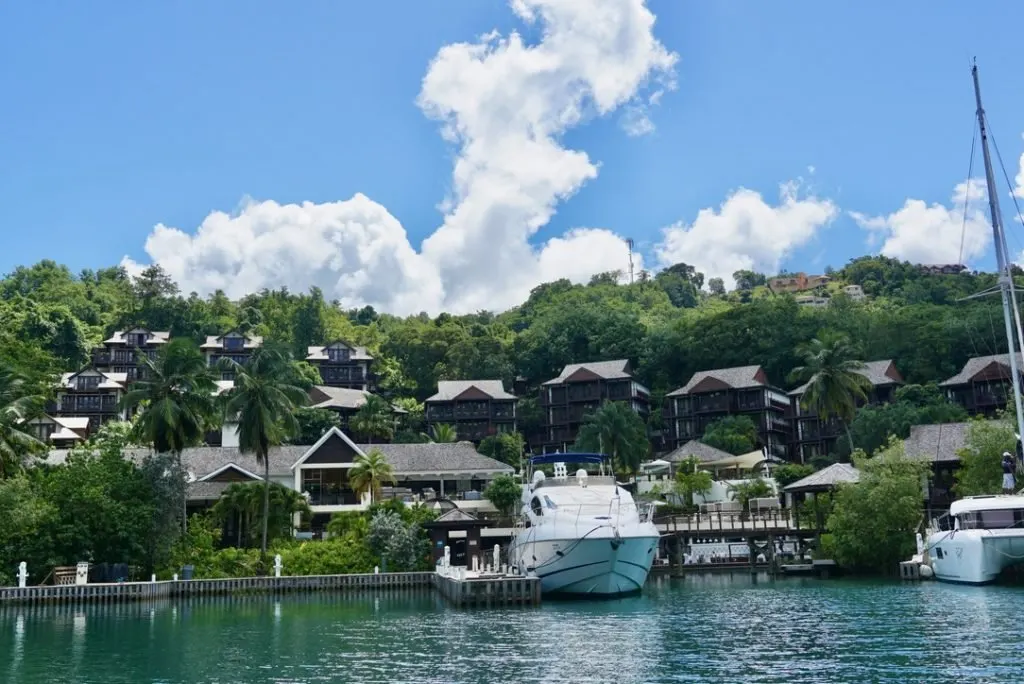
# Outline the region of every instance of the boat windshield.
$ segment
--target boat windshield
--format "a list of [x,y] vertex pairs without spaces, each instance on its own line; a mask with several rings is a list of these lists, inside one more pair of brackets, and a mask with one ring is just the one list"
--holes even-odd
[[1024,529],[1024,509],[1017,509],[1006,508],[1002,509],[975,510],[966,511],[958,515],[959,529],[1005,529],[1017,527]]

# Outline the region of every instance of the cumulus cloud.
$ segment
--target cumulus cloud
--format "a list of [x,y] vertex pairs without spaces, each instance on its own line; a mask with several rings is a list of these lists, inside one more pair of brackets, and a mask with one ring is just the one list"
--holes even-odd
[[[383,207],[360,194],[347,201],[322,204],[281,205],[271,201],[247,203],[237,214],[212,213],[192,235],[173,227],[157,226],[146,242],[146,253],[178,280],[183,289],[205,293],[221,287],[231,296],[282,285],[299,290],[315,285],[349,305],[368,303],[392,312],[497,310],[521,301],[536,284],[555,277],[587,278],[595,272],[624,267],[625,240],[604,229],[578,229],[534,247],[529,240],[554,214],[556,206],[597,175],[598,167],[585,152],[563,148],[560,135],[586,119],[624,109],[623,125],[631,136],[654,129],[645,109],[672,86],[676,57],[653,36],[655,18],[642,0],[511,0],[511,8],[524,22],[541,24],[542,39],[531,46],[515,31],[506,37],[491,33],[475,41],[444,46],[430,64],[416,102],[426,115],[442,123],[442,133],[456,148],[451,197],[445,198],[443,223],[416,252],[399,222]],[[128,269],[139,266],[125,259]]]
[[983,179],[974,178],[956,185],[949,206],[937,203],[929,205],[920,199],[907,199],[900,209],[887,215],[870,217],[858,212],[850,213],[859,226],[869,232],[868,243],[873,246],[882,241],[880,253],[886,256],[917,263],[935,264],[967,262],[983,255],[991,242],[991,227],[985,212],[987,193]]
[[801,195],[801,187],[797,182],[781,184],[779,201],[775,206],[764,200],[760,193],[742,188],[732,193],[717,209],[702,209],[692,223],[679,222],[663,230],[663,242],[654,249],[661,266],[684,262],[694,266],[709,278],[720,277],[728,285],[732,283],[732,274],[739,269],[771,273],[778,272],[783,259],[795,249],[808,243],[836,217],[838,210],[831,200]]

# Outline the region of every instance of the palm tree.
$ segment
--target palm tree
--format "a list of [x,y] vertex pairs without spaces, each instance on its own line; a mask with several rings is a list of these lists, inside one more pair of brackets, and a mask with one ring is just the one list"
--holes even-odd
[[863,373],[866,364],[856,358],[856,353],[848,338],[844,334],[826,333],[797,348],[797,352],[805,364],[796,368],[791,373],[791,381],[806,383],[800,401],[803,408],[814,411],[822,422],[834,418],[842,421],[852,452],[854,447],[849,425],[854,418],[859,400],[864,402],[873,385]]
[[458,438],[455,426],[448,424],[437,423],[431,426],[429,434],[422,433],[429,441],[437,443],[452,443],[456,442]]
[[625,402],[607,402],[598,409],[586,416],[578,434],[576,445],[578,450],[607,453],[617,467],[625,472],[635,472],[639,467],[641,461],[649,453],[650,445],[643,419]]
[[42,403],[42,397],[32,396],[26,386],[25,379],[8,366],[0,365],[0,479],[7,477],[23,466],[26,455],[44,449],[45,445],[25,429],[25,421],[35,405]]
[[234,374],[234,386],[225,396],[225,418],[237,422],[240,453],[254,453],[257,464],[263,466],[264,492],[263,491],[261,555],[264,559],[266,554],[270,488],[270,473],[269,454],[271,447],[279,445],[287,437],[298,433],[299,427],[293,410],[306,402],[306,392],[295,383],[294,371],[286,350],[277,345],[266,344],[256,350],[245,365],[228,358],[221,359],[222,369]]
[[382,484],[385,482],[396,483],[393,466],[388,463],[381,451],[377,449],[372,450],[358,457],[348,474],[350,483],[354,490],[361,494],[365,491],[370,491],[371,505],[380,497]]
[[369,443],[373,443],[373,439],[390,440],[394,433],[394,424],[393,407],[384,399],[376,395],[368,395],[365,402],[357,411],[350,421],[350,428],[359,435],[366,438]]
[[[141,406],[136,427],[143,441],[149,443],[157,454],[173,454],[181,471],[181,454],[185,448],[199,443],[214,420],[215,406],[213,396],[216,386],[213,374],[200,350],[190,339],[178,338],[168,343],[158,354],[155,360],[136,349],[136,355],[145,371],[132,389],[122,398],[122,407],[129,409]],[[188,528],[185,512],[186,499],[182,491],[182,528]]]

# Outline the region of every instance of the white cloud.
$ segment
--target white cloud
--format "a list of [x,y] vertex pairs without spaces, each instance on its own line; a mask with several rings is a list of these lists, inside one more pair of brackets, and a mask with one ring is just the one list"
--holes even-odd
[[[624,107],[626,132],[638,135],[654,128],[645,112],[673,83],[676,58],[653,35],[654,16],[641,0],[511,0],[512,9],[525,22],[542,24],[542,40],[529,46],[516,31],[504,38],[492,32],[475,42],[447,45],[438,52],[425,75],[417,103],[427,115],[442,122],[442,134],[457,147],[451,196],[443,202],[444,223],[423,242],[422,253],[412,248],[402,226],[386,209],[360,194],[345,202],[283,206],[271,201],[248,203],[236,216],[213,212],[192,236],[176,228],[157,226],[145,244],[149,257],[165,267],[184,290],[205,293],[219,287],[234,296],[282,284],[299,291],[316,284],[328,295],[351,305],[368,303],[394,313],[447,310],[501,309],[522,300],[534,285],[557,276],[584,280],[595,272],[624,267],[626,242],[607,230],[579,229],[535,247],[529,239],[551,219],[557,205],[599,173],[585,152],[563,148],[560,135],[590,116],[603,116]],[[659,87],[645,100],[642,94],[651,82]]]
[[733,285],[732,274],[738,270],[747,269],[769,273],[778,272],[782,260],[795,249],[810,242],[820,230],[831,222],[839,210],[830,200],[810,196],[800,197],[800,185],[786,182],[780,186],[780,199],[777,205],[768,204],[758,192],[742,188],[732,193],[718,209],[702,209],[692,223],[677,223],[665,229],[663,242],[654,250],[662,267],[683,261],[694,266],[708,278],[721,277],[727,286]]
[[919,199],[908,199],[900,209],[885,216],[869,217],[857,212],[851,212],[851,216],[864,229],[869,231],[868,244],[873,247],[882,239],[880,254],[916,263],[963,263],[984,255],[991,241],[991,226],[983,210],[987,196],[984,180],[975,178],[957,185],[952,196],[950,206],[936,203],[930,205]]

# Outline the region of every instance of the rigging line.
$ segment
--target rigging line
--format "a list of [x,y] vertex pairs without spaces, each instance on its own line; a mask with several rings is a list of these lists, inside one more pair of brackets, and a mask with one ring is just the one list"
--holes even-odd
[[1010,190],[1010,195],[1015,207],[1016,214],[1019,222],[1024,226],[1024,218],[1022,215],[1013,184],[1010,180],[997,143],[994,134],[990,134],[1000,167],[1004,177]]
[[973,132],[972,139],[971,152],[965,190],[964,206],[959,254],[957,264],[963,264],[963,254],[966,231],[967,213],[969,205],[969,192],[970,192],[978,129],[974,124],[972,116],[972,128]]

